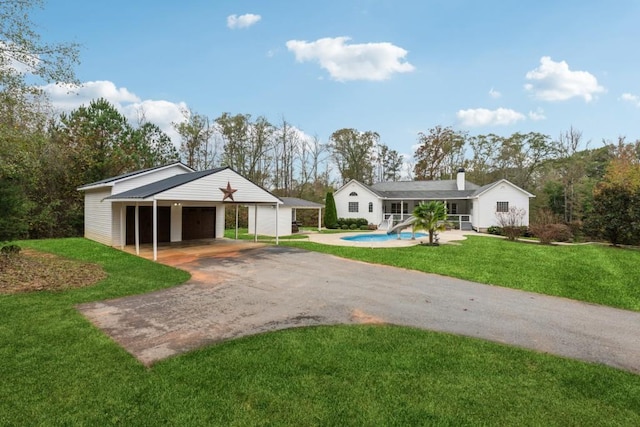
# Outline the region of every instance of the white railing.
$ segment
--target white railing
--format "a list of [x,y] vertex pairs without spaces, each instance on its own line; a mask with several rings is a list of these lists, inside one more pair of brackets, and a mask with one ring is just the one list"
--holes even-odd
[[458,225],[458,229],[462,230],[462,223],[465,222],[470,222],[470,215],[468,214],[450,214],[452,215],[447,215],[447,221],[450,223],[457,223]]

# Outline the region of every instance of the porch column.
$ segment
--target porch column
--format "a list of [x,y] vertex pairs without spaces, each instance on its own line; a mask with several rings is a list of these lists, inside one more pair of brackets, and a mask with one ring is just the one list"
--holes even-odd
[[321,223],[322,219],[321,218],[321,214],[322,208],[319,208],[318,213],[318,231],[321,231]]
[[120,208],[120,236],[121,250],[124,250],[126,237],[125,232],[126,227],[125,226],[125,205],[121,203]]
[[135,210],[135,237],[136,255],[140,256],[140,247],[139,226],[139,206],[137,202],[136,201]]
[[153,202],[153,260],[157,262],[157,224],[158,220],[157,215],[157,201],[154,197]]
[[279,205],[277,202],[275,205],[275,240],[277,246],[279,243]]
[[255,212],[254,219],[254,242],[257,242],[258,238],[257,225],[257,218],[258,216],[257,203],[254,203],[254,214]]
[[404,202],[402,199],[400,203],[401,205],[401,215],[400,222],[403,222],[404,220]]
[[239,216],[239,206],[237,203],[235,206],[235,240],[238,240],[238,234]]

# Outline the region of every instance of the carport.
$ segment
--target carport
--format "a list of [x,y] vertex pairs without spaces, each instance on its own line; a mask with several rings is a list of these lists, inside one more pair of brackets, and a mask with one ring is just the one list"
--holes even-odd
[[[278,226],[279,207],[282,200],[248,180],[230,168],[226,167],[204,171],[180,174],[163,179],[107,197],[103,200],[110,203],[114,218],[119,219],[113,232],[118,234],[121,249],[127,244],[135,245],[135,253],[140,255],[140,244],[151,243],[153,250],[153,260],[158,260],[158,244],[220,238],[224,236],[226,207],[236,208],[240,205],[251,205],[257,210],[258,206],[271,206],[275,212],[276,245],[279,237]],[[238,220],[236,214],[236,230]]]

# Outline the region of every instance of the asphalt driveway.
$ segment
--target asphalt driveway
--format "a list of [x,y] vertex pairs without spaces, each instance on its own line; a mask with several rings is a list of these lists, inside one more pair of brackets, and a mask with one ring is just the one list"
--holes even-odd
[[396,268],[369,264],[281,246],[256,247],[252,245],[231,254],[220,253],[197,257],[167,258],[162,261],[192,272],[192,280],[181,286],[148,294],[80,305],[77,309],[143,363],[149,365],[159,360],[209,344],[237,337],[292,327],[312,325],[374,323],[404,325],[480,338],[582,360],[602,363],[640,374],[640,313],[606,307]]

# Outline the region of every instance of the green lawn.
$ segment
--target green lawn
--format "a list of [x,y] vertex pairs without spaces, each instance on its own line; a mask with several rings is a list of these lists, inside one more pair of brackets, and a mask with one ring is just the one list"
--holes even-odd
[[287,242],[283,244],[368,262],[389,265],[460,278],[468,280],[579,300],[621,308],[640,311],[640,251],[595,245],[552,246],[533,243],[513,242],[501,239],[479,236],[470,236],[458,245],[445,244],[437,247],[418,246],[379,249],[333,246],[304,242]]
[[110,277],[90,288],[0,297],[0,425],[404,425],[640,425],[640,376],[603,366],[564,359],[462,337],[392,326],[342,326],[293,329],[234,340],[175,357],[145,368],[74,310],[77,303],[129,295],[173,286],[188,278],[185,273],[82,239],[23,242],[27,246],[101,264]]

